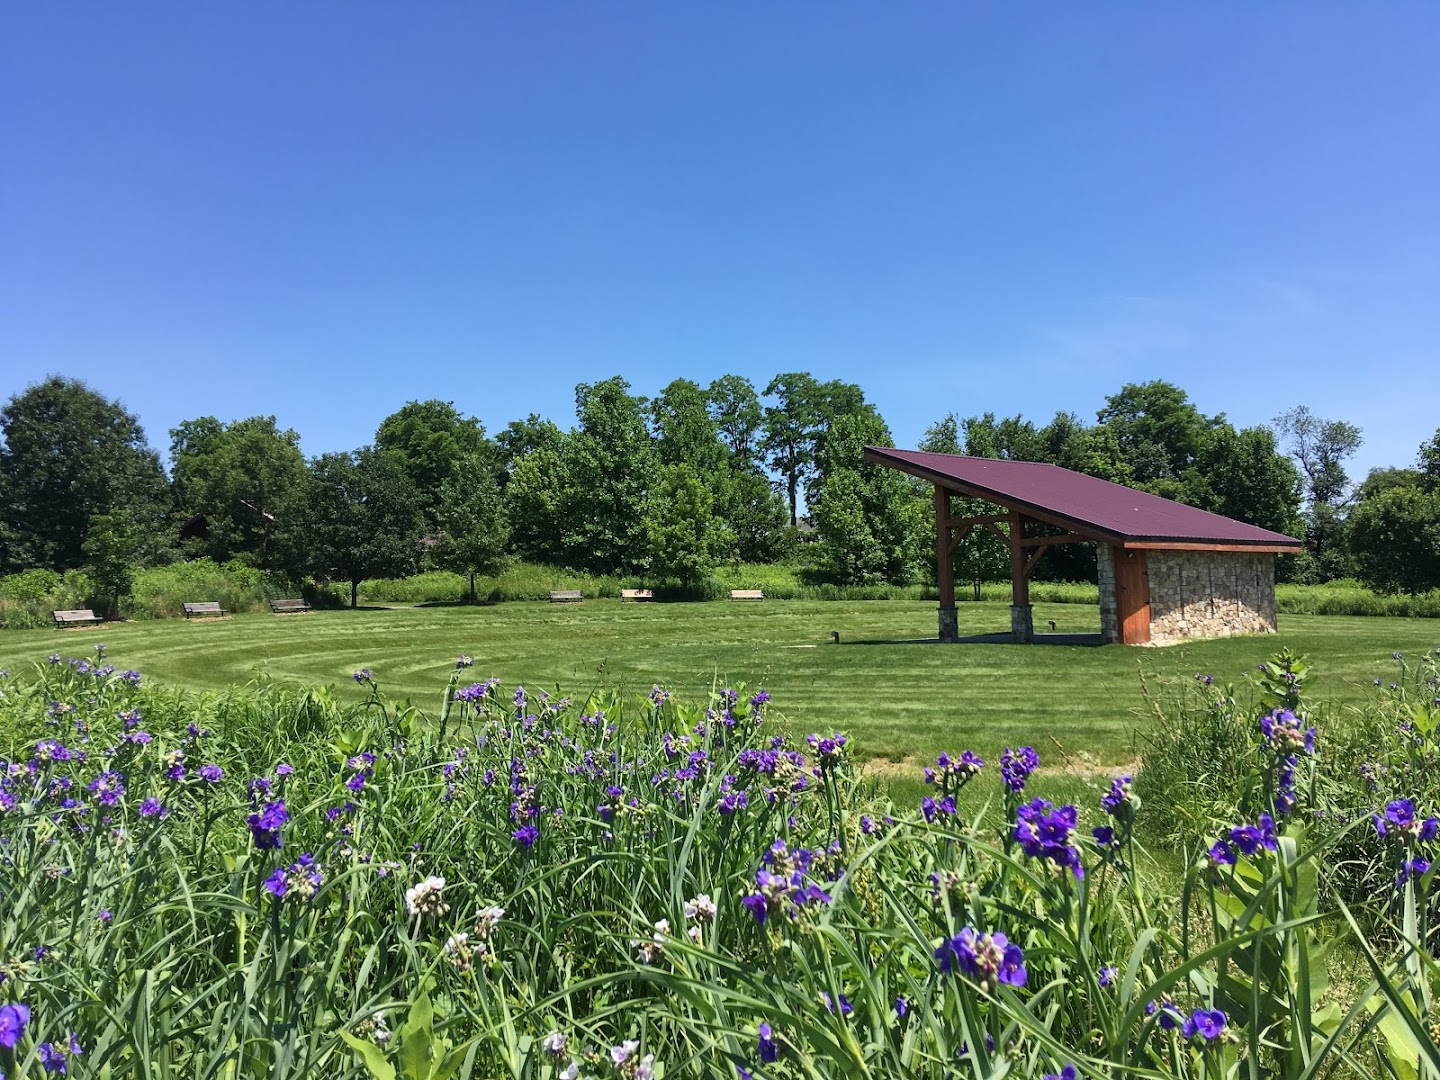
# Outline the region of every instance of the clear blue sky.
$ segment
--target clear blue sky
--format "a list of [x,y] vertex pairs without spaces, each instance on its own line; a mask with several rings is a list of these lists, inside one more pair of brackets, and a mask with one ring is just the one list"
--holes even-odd
[[1201,408],[1249,425],[1297,404],[1361,425],[1367,442],[1351,469],[1408,463],[1440,422],[1440,4],[1388,4],[428,3],[7,4],[0,14],[0,401],[52,372],[80,378],[137,412],[157,449],[181,419],[275,413],[312,454],[368,443],[379,420],[409,399],[447,398],[494,430],[532,410],[571,423],[574,384],[620,374],[648,395],[673,378],[745,374],[758,384],[788,369],[859,382],[906,446],[946,411],[1093,415],[1122,383],[1163,377],[1185,387]]

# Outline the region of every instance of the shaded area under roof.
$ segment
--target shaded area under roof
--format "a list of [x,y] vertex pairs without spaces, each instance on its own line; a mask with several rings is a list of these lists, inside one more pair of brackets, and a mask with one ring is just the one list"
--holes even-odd
[[1052,464],[973,457],[866,446],[866,459],[902,471],[958,493],[994,502],[1038,520],[1126,547],[1232,547],[1268,551],[1299,551],[1301,540]]

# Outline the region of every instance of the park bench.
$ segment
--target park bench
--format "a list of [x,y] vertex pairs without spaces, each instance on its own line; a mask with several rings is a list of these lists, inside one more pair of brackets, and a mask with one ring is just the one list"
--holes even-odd
[[558,590],[549,592],[549,603],[578,603],[583,602],[583,596],[581,590]]
[[621,598],[622,602],[629,601],[653,601],[654,597],[653,591],[648,589],[621,589]]
[[70,610],[57,610],[52,612],[56,627],[62,627],[104,622],[103,618],[90,609],[72,609]]
[[764,599],[764,595],[762,590],[754,590],[736,589],[730,591],[730,600],[749,600],[758,601]]
[[269,601],[272,613],[276,614],[299,613],[310,611],[310,605],[302,599],[281,599]]
[[226,610],[221,608],[218,602],[197,602],[182,604],[184,612],[186,618],[218,618],[227,615]]

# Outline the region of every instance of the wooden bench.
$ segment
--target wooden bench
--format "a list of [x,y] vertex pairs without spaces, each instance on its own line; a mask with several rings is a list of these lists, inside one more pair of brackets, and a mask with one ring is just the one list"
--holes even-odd
[[581,590],[558,590],[549,592],[549,603],[578,603],[583,602],[583,596]]
[[57,610],[52,612],[56,627],[62,627],[98,623],[104,622],[103,618],[89,609],[72,609],[70,610]]
[[223,617],[227,614],[226,610],[221,608],[218,602],[183,603],[185,618],[216,618]]
[[629,601],[654,601],[654,592],[648,589],[621,589],[621,598],[622,602]]
[[270,606],[273,614],[300,613],[311,611],[310,605],[302,599],[282,599],[280,600],[270,600]]
[[732,601],[737,600],[749,600],[758,601],[764,599],[763,590],[754,590],[736,589],[730,591],[730,598]]

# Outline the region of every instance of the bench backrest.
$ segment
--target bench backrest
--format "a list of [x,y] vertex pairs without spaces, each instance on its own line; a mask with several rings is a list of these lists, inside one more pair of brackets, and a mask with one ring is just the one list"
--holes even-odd
[[578,602],[583,600],[583,593],[579,590],[558,590],[549,592],[549,598],[550,602]]
[[82,622],[101,621],[99,616],[89,609],[54,610],[53,615],[56,622]]
[[310,605],[302,599],[285,599],[283,600],[271,600],[270,603],[272,610],[279,611],[300,611],[309,610]]
[[186,613],[196,614],[219,613],[223,610],[218,602],[197,602],[193,603],[184,603],[183,607]]
[[621,589],[621,596],[622,600],[654,600],[654,595],[653,591],[648,589]]
[[764,600],[763,590],[748,590],[738,589],[730,591],[730,598],[733,600]]

